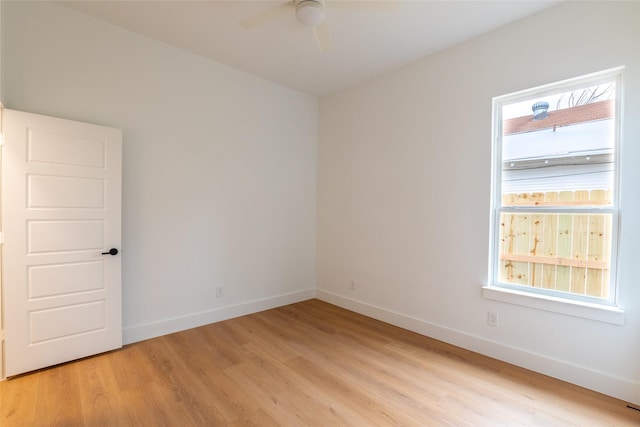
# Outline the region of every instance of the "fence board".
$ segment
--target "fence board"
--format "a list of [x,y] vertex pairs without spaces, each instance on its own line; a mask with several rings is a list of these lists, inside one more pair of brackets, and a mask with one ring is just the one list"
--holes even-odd
[[[525,255],[528,254],[530,234],[530,216],[526,214],[514,214],[512,222],[513,248],[513,254]],[[512,261],[512,267],[511,271],[512,277],[512,283],[524,285],[529,285],[529,263],[523,262]]]
[[[572,242],[572,258],[575,260],[583,260],[587,259],[588,228],[589,220],[587,215],[574,214],[573,217],[573,224],[571,240]],[[584,295],[586,291],[586,269],[579,267],[571,267],[571,283],[570,288],[572,293]],[[589,192],[582,190],[573,192],[573,201],[589,201]]]
[[[513,228],[514,214],[502,214],[501,221],[501,245],[502,243],[501,253],[513,254],[514,241]],[[508,260],[501,261],[500,275],[502,279],[510,283],[513,283],[513,271],[512,273],[513,266],[512,262]]]
[[[557,255],[560,258],[571,259],[571,235],[573,227],[573,215],[569,214],[558,214],[558,228],[557,232],[558,236]],[[566,266],[557,266],[556,283],[555,289],[561,291],[570,292],[570,286],[571,268]],[[559,202],[567,202],[573,200],[573,193],[568,191],[563,191],[559,193]]]
[[586,290],[585,294],[589,296],[600,297],[604,297],[604,277],[609,272],[604,270],[591,269],[587,269]]
[[[511,283],[556,290],[597,297],[608,298],[611,233],[611,215],[605,214],[506,213],[501,215],[500,230],[500,250],[499,275],[501,280]],[[566,191],[559,192],[506,194],[502,196],[503,204],[514,206],[536,206],[547,205],[560,206],[601,205],[612,204],[611,190],[599,190],[585,191],[581,190],[576,192]]]
[[[597,214],[589,215],[589,225],[588,248],[587,259],[597,261],[603,261],[605,258],[604,252],[605,244],[605,217],[609,215]],[[600,270],[592,269],[587,269],[586,276],[586,295],[599,297],[603,297],[604,289],[604,275],[609,273]],[[603,190],[593,190],[590,194],[590,200],[610,200],[610,192]],[[605,264],[610,264],[607,260]]]
[[[544,216],[544,223],[543,236],[544,246],[541,255],[545,257],[554,258],[557,256],[558,228],[558,214],[549,214]],[[547,266],[543,270],[543,280],[542,287],[549,289],[555,289],[557,268],[556,266]],[[558,199],[558,192],[547,192],[544,196],[544,202],[553,203],[557,203]]]
[[[529,254],[534,257],[538,254],[544,252],[544,242],[543,233],[544,215],[540,214],[533,214],[530,223],[531,228],[530,237],[531,235]],[[542,287],[543,279],[543,264],[535,263],[535,262],[531,265],[530,274],[530,285],[534,287]],[[534,193],[533,197],[541,199],[545,196],[541,193]]]
[[586,291],[586,268],[575,267],[571,267],[571,275],[570,292],[575,294],[584,295]]

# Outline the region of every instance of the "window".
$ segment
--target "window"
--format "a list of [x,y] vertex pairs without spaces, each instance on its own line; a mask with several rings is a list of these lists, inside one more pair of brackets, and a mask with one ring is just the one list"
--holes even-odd
[[492,206],[492,236],[490,270],[491,287],[568,301],[580,301],[602,305],[615,305],[616,287],[615,273],[619,216],[618,202],[619,148],[619,106],[622,69],[616,69],[499,97],[494,98],[494,140]]

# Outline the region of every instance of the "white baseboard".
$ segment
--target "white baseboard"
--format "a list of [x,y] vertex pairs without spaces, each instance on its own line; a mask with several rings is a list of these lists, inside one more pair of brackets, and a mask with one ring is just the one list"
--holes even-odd
[[309,290],[300,291],[241,303],[178,317],[163,320],[156,322],[123,328],[123,343],[128,344],[209,324],[290,304],[310,299],[315,297],[315,289],[307,289]]
[[316,298],[335,305],[420,334],[472,351],[518,366],[617,398],[635,404],[640,404],[640,383],[631,381],[543,355],[534,353],[484,338],[425,321],[390,310],[365,303],[330,292],[316,289]]

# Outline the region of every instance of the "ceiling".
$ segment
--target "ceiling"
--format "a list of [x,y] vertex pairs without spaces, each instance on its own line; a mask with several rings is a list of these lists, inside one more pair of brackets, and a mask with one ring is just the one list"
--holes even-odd
[[384,0],[380,1],[358,0],[327,0],[326,24],[331,37],[331,51],[320,53],[312,28],[297,23],[294,8],[286,9],[286,13],[252,29],[242,28],[239,21],[286,2],[269,0],[195,1],[180,0],[168,1],[99,1],[60,1],[61,4],[118,26],[203,56],[316,97],[321,97],[370,78],[476,36],[558,4],[558,0],[463,1],[441,0]]

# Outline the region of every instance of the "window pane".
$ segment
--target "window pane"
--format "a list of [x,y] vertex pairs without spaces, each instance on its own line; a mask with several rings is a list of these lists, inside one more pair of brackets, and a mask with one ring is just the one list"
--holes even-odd
[[615,131],[614,108],[615,82],[530,99],[502,106],[502,206],[588,206],[611,205],[613,192]]
[[591,297],[607,299],[609,295],[612,225],[612,213],[591,213],[587,214],[565,213],[545,213],[533,212],[500,213],[498,281],[503,283],[564,292]]

